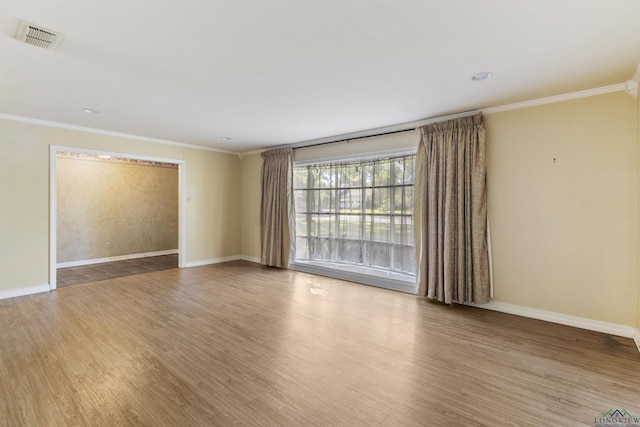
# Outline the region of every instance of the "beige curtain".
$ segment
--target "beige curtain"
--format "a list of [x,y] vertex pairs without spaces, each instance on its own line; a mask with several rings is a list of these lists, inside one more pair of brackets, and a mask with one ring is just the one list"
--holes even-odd
[[293,218],[292,211],[292,159],[293,155],[291,147],[266,151],[261,154],[263,159],[262,174],[261,223],[261,263],[264,265],[288,268],[291,250],[291,237],[292,231],[291,222]]
[[422,135],[416,158],[416,184],[415,215],[417,220],[416,243],[418,250],[419,282],[419,294],[448,304],[455,302],[488,303],[490,295],[489,262],[488,256],[487,233],[485,143],[485,133],[482,114],[424,126],[416,130]]

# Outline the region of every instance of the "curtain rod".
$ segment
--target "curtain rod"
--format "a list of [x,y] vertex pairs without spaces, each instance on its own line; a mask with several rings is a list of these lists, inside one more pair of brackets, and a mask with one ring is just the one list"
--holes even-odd
[[[344,138],[322,142],[308,144],[302,143],[294,144],[295,146],[287,145],[294,150],[303,148],[343,142],[347,142],[355,140],[374,137],[413,131],[419,127],[432,124],[474,115],[483,112],[483,110],[472,110],[463,112],[429,118],[411,122],[407,122],[402,124],[398,124],[394,126],[389,126],[386,128],[401,127],[401,129],[397,130],[378,133],[369,135],[355,136],[351,138]],[[274,147],[272,148],[284,148],[288,146],[284,146]]]
[[[254,152],[243,153],[246,155],[268,151],[275,149],[288,148],[295,150],[303,148],[351,141],[361,139],[393,134],[412,131],[419,127],[431,124],[473,115],[483,112],[483,110],[472,110],[463,112],[429,118],[411,122],[407,122],[395,125],[387,126],[386,128],[400,127],[403,129],[392,131],[383,132],[376,134],[366,135],[343,138],[321,142],[307,144],[304,142],[274,146],[257,150]],[[365,130],[360,132],[353,132],[357,134],[366,132]],[[319,140],[331,138],[329,137],[325,138],[321,138]],[[338,134],[336,137],[340,137]]]
[[415,128],[393,131],[370,135],[356,137],[324,142],[301,146],[291,148],[294,150],[312,147],[338,143],[345,142],[349,143],[350,142],[356,140],[375,137],[388,135],[413,131]]

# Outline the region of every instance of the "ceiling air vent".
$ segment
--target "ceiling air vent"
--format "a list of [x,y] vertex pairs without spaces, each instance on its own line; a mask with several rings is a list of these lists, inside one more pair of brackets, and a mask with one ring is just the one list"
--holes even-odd
[[29,44],[47,49],[52,50],[57,46],[62,38],[62,34],[46,28],[32,24],[23,21],[20,23],[16,37],[19,40]]

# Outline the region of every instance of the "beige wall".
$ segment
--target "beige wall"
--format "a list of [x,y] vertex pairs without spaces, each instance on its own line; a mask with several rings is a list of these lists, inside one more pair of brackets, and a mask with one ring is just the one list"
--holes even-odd
[[244,256],[255,260],[260,258],[260,229],[261,177],[262,159],[259,153],[243,157],[241,164],[241,193],[242,197],[240,214],[241,222],[241,251]]
[[197,150],[187,150],[184,155],[188,166],[187,185],[187,234],[188,238],[187,255],[189,262],[212,260],[222,257],[241,255],[240,238],[240,218],[238,214],[240,207],[240,160],[237,156]]
[[0,120],[0,290],[43,285],[49,283],[48,278],[49,248],[48,244],[49,222],[48,216],[49,202],[49,148],[45,145],[39,147],[37,140],[44,138],[47,130],[43,127],[33,126]]
[[[624,325],[640,326],[639,223],[637,204],[640,193],[640,139],[636,131],[639,107],[636,99],[623,92],[487,115],[487,152],[489,191],[489,215],[491,220],[496,301]],[[48,283],[48,180],[49,144],[61,145],[185,160],[187,169],[187,262],[191,263],[228,256],[259,257],[260,155],[249,155],[240,160],[236,156],[0,120],[0,290]]]
[[186,262],[193,263],[223,257],[240,255],[240,221],[237,214],[240,201],[239,193],[240,161],[236,155],[198,150],[169,145],[30,124],[0,119],[0,291],[39,286],[49,283],[49,145],[57,145],[185,161],[187,202],[186,206],[187,226]]
[[[640,221],[636,207],[638,192],[637,175],[640,160],[636,135],[637,108],[635,99],[623,92],[486,115],[487,137],[488,199],[492,236],[495,301],[628,326],[635,325],[640,298],[638,268],[638,225]],[[256,155],[243,158],[242,245],[243,254],[259,258],[259,207],[260,157]]]
[[624,92],[609,94],[493,114],[487,116],[488,209],[491,224],[495,289],[495,301],[630,326],[636,323],[638,280],[637,258],[638,254],[637,177],[636,100]]
[[177,166],[168,167],[65,157],[56,159],[57,263],[178,249],[179,178]]

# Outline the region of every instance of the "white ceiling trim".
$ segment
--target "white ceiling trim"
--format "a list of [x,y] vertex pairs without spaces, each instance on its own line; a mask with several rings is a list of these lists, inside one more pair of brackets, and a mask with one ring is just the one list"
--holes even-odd
[[124,133],[117,132],[94,128],[74,125],[57,122],[31,118],[22,116],[12,115],[4,113],[0,113],[0,119],[3,119],[39,125],[84,132],[103,135],[137,140],[154,143],[177,146],[187,148],[238,155],[238,152],[197,145],[174,141],[160,139]]
[[[471,115],[477,113],[490,114],[507,111],[566,101],[611,93],[623,91],[629,92],[629,82],[634,82],[634,80],[629,80],[628,82],[558,95],[482,109],[424,119],[418,121],[410,122],[346,134],[287,145],[285,145],[246,152],[240,154],[241,158],[248,155],[257,154],[273,149],[286,147],[301,148],[308,146],[320,144],[345,141],[351,139],[377,135],[392,132],[396,132],[404,130],[410,131],[417,127]],[[635,73],[640,75],[640,70]]]
[[638,86],[640,82],[640,63],[639,63],[633,76],[630,80],[626,82],[626,91],[630,94],[635,97],[637,97],[638,91]]
[[618,83],[620,84],[611,85],[597,88],[574,92],[526,101],[494,107],[487,108],[482,110],[483,113],[488,114],[531,107],[541,105],[583,98],[600,95],[622,91],[625,91],[627,87],[627,83]]
[[[0,119],[10,120],[65,129],[150,142],[208,151],[238,155],[241,159],[245,156],[256,154],[273,149],[285,147],[300,148],[312,145],[344,141],[350,139],[366,137],[386,133],[412,129],[434,123],[462,117],[481,112],[485,114],[490,114],[583,98],[622,91],[626,91],[634,96],[637,92],[637,83],[636,79],[640,79],[640,63],[632,79],[623,83],[547,97],[482,109],[435,117],[378,128],[323,138],[245,152],[238,152],[168,140],[159,139],[68,124],[8,114],[0,113]],[[634,84],[636,92],[632,90]]]

